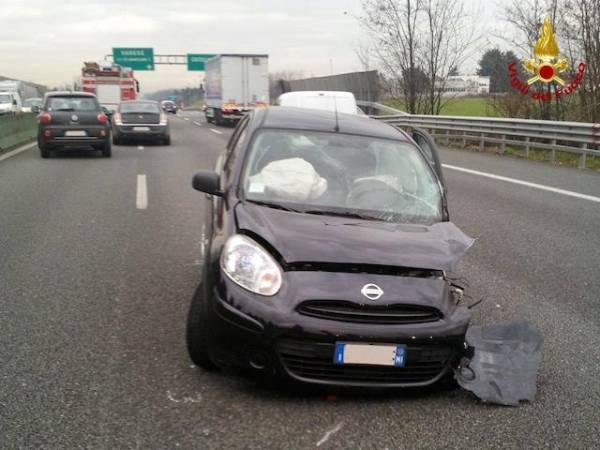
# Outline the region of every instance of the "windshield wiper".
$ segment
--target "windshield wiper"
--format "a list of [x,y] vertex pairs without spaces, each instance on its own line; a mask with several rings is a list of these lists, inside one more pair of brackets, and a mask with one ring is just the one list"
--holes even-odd
[[334,216],[351,218],[355,219],[370,220],[381,220],[376,217],[367,215],[363,215],[356,213],[348,211],[344,212],[339,211],[321,210],[303,210],[302,212],[304,213],[318,215],[327,215]]
[[69,111],[71,112],[76,110],[73,108],[58,108],[60,109],[55,109],[55,111]]
[[247,199],[248,202],[262,206],[265,206],[270,208],[282,210],[292,212],[302,213],[305,212],[305,211],[292,208],[281,204],[255,200],[249,200]]

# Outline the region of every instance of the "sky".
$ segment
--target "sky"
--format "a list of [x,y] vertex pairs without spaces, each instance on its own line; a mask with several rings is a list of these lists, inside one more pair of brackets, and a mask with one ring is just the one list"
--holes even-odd
[[[73,82],[79,75],[83,61],[100,61],[116,47],[153,47],[156,54],[217,53],[268,53],[270,71],[292,70],[301,72],[308,77],[362,70],[354,49],[367,38],[357,19],[361,14],[362,0],[83,0],[0,0],[0,75],[27,80],[50,86]],[[153,72],[136,72],[144,92],[167,88],[195,87],[200,83],[202,73],[188,72],[184,66],[160,66]],[[478,20],[494,22],[497,8],[484,0],[465,0],[470,10],[482,10]],[[474,60],[465,70],[475,70]]]

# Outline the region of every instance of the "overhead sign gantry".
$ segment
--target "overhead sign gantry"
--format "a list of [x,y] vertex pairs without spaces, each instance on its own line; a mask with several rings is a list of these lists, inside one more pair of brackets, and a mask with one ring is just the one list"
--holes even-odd
[[112,57],[113,62],[136,71],[154,71],[156,65],[186,65],[188,71],[205,71],[205,62],[217,55],[215,54],[187,54],[183,55],[171,54],[154,54],[153,48],[139,48],[113,48],[112,55],[106,55],[107,59]]

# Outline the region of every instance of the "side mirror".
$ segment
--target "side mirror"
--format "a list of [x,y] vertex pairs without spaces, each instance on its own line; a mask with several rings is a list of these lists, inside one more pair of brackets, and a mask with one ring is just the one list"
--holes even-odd
[[210,195],[223,196],[223,192],[220,189],[220,177],[216,172],[204,170],[195,174],[192,181],[192,185],[195,190],[206,193]]
[[12,102],[13,105],[17,106],[17,104],[18,104],[16,99],[13,99]]
[[31,109],[32,113],[39,113],[40,111],[40,107],[36,105],[32,106]]
[[113,114],[113,111],[105,107],[102,107],[102,110],[105,115],[110,118]]

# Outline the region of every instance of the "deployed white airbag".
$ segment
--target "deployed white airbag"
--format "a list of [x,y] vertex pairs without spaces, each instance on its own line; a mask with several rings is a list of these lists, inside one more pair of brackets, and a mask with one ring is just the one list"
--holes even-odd
[[263,193],[274,196],[282,200],[295,201],[304,201],[320,197],[327,190],[327,180],[319,176],[312,164],[300,158],[290,158],[271,162],[264,167],[259,173],[251,177],[248,191],[254,193]]

